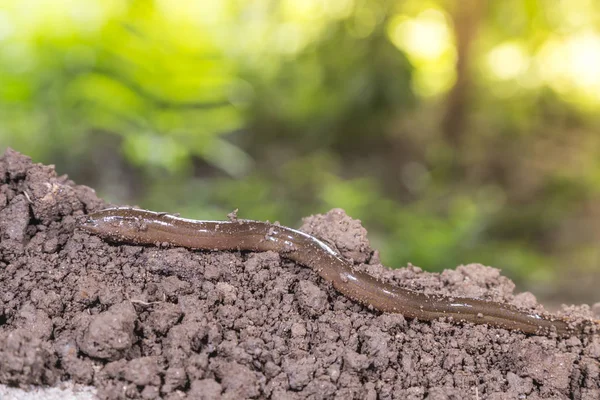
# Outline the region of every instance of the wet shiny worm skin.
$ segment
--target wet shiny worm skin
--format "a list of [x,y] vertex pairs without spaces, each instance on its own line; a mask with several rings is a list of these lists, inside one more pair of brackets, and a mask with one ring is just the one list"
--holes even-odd
[[477,299],[429,295],[382,282],[366,273],[356,270],[334,250],[322,241],[310,235],[294,229],[264,222],[248,220],[220,221],[206,221],[185,219],[162,213],[130,208],[110,208],[90,214],[80,225],[83,230],[108,240],[124,243],[149,245],[166,244],[201,250],[215,250],[276,251],[283,257],[313,269],[326,281],[331,283],[336,290],[355,301],[383,312],[399,313],[408,318],[429,321],[443,317],[451,317],[453,321],[463,321],[520,331],[529,334],[545,335],[554,332],[561,337],[572,333],[566,321],[531,312],[523,311],[511,305]]

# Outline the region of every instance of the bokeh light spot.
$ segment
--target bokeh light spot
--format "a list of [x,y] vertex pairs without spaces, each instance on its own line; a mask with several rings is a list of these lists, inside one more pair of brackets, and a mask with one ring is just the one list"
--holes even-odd
[[524,49],[523,46],[517,43],[504,43],[495,47],[488,53],[487,62],[489,70],[493,76],[502,80],[508,80],[516,78],[526,71],[529,65],[529,58]]
[[303,48],[304,44],[304,37],[298,25],[290,22],[289,23],[285,23],[279,26],[276,32],[275,39],[275,45],[278,51],[283,54],[295,54]]
[[351,35],[358,38],[363,38],[369,36],[374,30],[377,24],[377,16],[372,8],[363,7],[355,11],[354,18],[352,22],[349,26],[349,30]]
[[8,38],[12,35],[14,31],[14,27],[6,13],[0,10],[0,41],[2,41]]
[[600,86],[600,35],[594,32],[586,32],[570,39],[567,43],[567,47],[570,73],[575,83],[582,87],[591,86]]
[[353,0],[330,0],[325,2],[325,12],[329,17],[334,18],[342,19],[347,17],[351,15],[353,8],[354,3]]
[[600,35],[594,31],[588,30],[563,38],[551,38],[542,47],[536,56],[536,63],[541,77],[545,84],[557,91],[564,94],[571,93],[575,95],[571,100],[576,102],[591,103],[600,103],[600,54]]
[[390,21],[387,32],[389,38],[394,45],[406,53],[409,59],[415,68],[412,85],[416,94],[422,97],[434,97],[448,91],[455,82],[455,71],[456,51],[453,44],[453,36],[444,13],[437,9],[430,8],[418,14],[415,18],[409,18],[404,15],[398,15]]
[[398,47],[405,50],[412,56],[418,58],[431,60],[439,58],[451,45],[451,34],[444,15],[441,11],[434,9],[429,9],[419,14],[415,19],[406,19],[402,21],[396,21],[396,25],[392,23],[390,34],[391,41]]

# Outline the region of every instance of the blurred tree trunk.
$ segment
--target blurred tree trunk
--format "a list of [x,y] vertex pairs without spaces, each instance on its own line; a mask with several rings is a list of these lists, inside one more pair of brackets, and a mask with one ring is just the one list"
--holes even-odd
[[457,51],[456,72],[456,81],[447,98],[445,115],[443,121],[442,130],[448,144],[453,147],[455,151],[459,150],[464,141],[463,137],[465,130],[467,118],[466,112],[468,108],[469,95],[471,87],[471,67],[472,45],[476,37],[485,7],[486,0],[454,0],[451,11]]

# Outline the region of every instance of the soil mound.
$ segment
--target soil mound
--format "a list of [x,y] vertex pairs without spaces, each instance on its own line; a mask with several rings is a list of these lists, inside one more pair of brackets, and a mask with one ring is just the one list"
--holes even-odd
[[[408,320],[397,314],[381,314],[346,299],[318,277],[314,271],[281,258],[278,253],[201,252],[178,248],[160,248],[110,244],[76,229],[77,217],[108,206],[92,190],[56,175],[53,167],[32,163],[30,159],[9,149],[0,159],[0,383],[16,386],[53,385],[66,380],[96,386],[102,399],[242,399],[259,398],[282,399],[455,399],[464,397],[486,399],[600,399],[600,336],[564,338],[530,336],[485,326],[434,321],[430,323]],[[391,271],[380,264],[359,222],[338,209],[306,219],[301,229],[326,240],[360,268],[384,280],[416,290],[508,302],[525,308],[542,309],[530,293],[513,295],[514,284],[493,268],[471,264],[433,275],[413,266]],[[572,318],[591,317],[589,306],[565,308]]]

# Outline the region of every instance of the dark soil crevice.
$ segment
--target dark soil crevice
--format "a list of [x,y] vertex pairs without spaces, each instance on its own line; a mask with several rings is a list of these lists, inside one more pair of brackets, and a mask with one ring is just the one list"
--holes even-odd
[[[277,253],[197,252],[179,248],[160,248],[110,244],[76,229],[77,219],[86,213],[107,206],[91,189],[58,176],[52,167],[32,163],[30,159],[9,149],[0,160],[0,383],[17,386],[54,385],[66,380],[95,385],[103,398],[226,399],[257,398],[286,399],[455,399],[478,396],[482,399],[600,399],[600,337],[555,339],[472,325],[457,325],[444,321],[425,322],[405,320],[402,315],[377,313],[354,303],[332,289],[311,270],[283,260]],[[392,271],[379,264],[377,253],[370,248],[365,229],[339,209],[305,219],[302,229],[329,242],[358,267],[382,279],[427,292],[484,298],[541,310],[532,294],[513,295],[514,284],[495,269],[473,264],[433,275],[413,266]],[[583,306],[566,309],[572,319],[591,317],[590,307]]]

